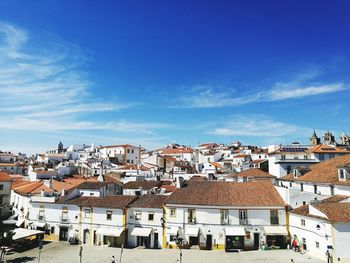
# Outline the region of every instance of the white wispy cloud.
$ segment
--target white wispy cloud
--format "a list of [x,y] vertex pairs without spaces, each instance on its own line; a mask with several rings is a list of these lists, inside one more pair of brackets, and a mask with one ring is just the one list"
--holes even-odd
[[31,35],[27,30],[8,23],[0,23],[0,129],[7,129],[57,133],[65,131],[89,131],[104,130],[116,132],[133,133],[152,135],[154,130],[169,128],[168,124],[152,122],[134,122],[121,119],[112,121],[96,117],[94,119],[90,118],[91,114],[100,114],[107,112],[121,111],[136,105],[138,103],[122,103],[117,100],[111,100],[107,101],[91,93],[92,82],[88,79],[88,75],[84,69],[88,60],[84,53],[79,47],[57,38],[50,41],[41,37],[39,43],[37,38],[32,41]]
[[213,86],[204,85],[194,87],[177,99],[176,108],[217,108],[222,107],[237,106],[259,102],[269,102],[283,100],[300,98],[314,96],[324,94],[340,92],[346,89],[345,83],[340,82],[323,84],[313,83],[313,80],[322,74],[318,69],[313,69],[297,75],[293,80],[286,82],[277,82],[270,88],[263,88],[239,94],[234,88],[223,90]]
[[262,115],[236,115],[231,117],[227,120],[217,124],[217,127],[211,129],[206,133],[221,136],[233,136],[256,137],[281,137],[291,135],[296,136],[302,134],[305,136],[305,134],[310,134],[312,130],[308,128],[275,120],[274,120],[268,116]]

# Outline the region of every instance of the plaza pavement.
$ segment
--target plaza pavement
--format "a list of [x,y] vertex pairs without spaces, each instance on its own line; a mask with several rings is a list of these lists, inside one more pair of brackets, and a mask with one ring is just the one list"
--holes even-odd
[[[276,263],[285,263],[292,262],[291,259],[296,263],[319,263],[324,262],[304,254],[300,254],[289,250],[258,251],[254,251],[235,253],[227,253],[223,251],[184,250],[182,250],[183,255],[182,259],[182,263],[213,263],[253,262]],[[179,258],[180,250],[171,249],[153,250],[138,248],[133,249],[123,249],[122,263],[174,263],[179,262]],[[80,263],[79,253],[80,246],[67,244],[60,242],[46,244],[41,251],[40,263]],[[113,254],[117,262],[119,263],[121,249],[119,248],[88,246],[83,246],[82,257],[82,263],[110,263]],[[5,256],[5,262],[10,263],[38,263],[38,247],[30,250],[19,253],[15,253]]]

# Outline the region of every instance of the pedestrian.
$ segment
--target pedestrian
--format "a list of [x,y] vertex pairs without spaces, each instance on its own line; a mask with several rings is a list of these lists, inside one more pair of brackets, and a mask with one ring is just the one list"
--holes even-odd
[[115,260],[115,258],[112,254],[112,259],[111,263],[116,263]]

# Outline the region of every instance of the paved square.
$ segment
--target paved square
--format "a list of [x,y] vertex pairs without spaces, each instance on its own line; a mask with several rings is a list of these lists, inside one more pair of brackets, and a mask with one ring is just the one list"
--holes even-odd
[[[254,251],[235,253],[227,253],[223,251],[184,250],[182,250],[183,254],[182,263],[188,263],[193,262],[208,263],[215,262],[216,263],[248,262],[283,263],[291,262],[291,258],[296,263],[301,263],[305,262],[312,263],[318,263],[323,261],[291,251],[284,250],[264,251]],[[122,262],[129,263],[174,263],[179,262],[179,256],[180,250],[169,249],[155,250],[138,248],[134,249],[123,249]],[[56,242],[45,245],[41,254],[41,263],[79,263],[79,252],[80,246],[75,246],[60,242]],[[105,263],[111,262],[112,255],[116,257],[116,262],[119,262],[121,249],[119,248],[88,246],[83,246],[83,253],[82,263],[94,263],[98,262]],[[15,253],[10,255],[6,255],[5,259],[7,263],[28,262],[26,263],[38,262],[38,249],[36,248],[20,253]]]

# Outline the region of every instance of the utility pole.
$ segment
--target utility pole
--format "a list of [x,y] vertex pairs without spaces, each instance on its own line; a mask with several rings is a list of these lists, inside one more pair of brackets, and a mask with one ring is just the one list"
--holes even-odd
[[123,248],[124,245],[122,243],[121,247],[120,260],[120,262],[118,263],[122,263],[122,260]]
[[81,245],[80,247],[79,255],[80,259],[80,263],[82,263],[82,252],[83,248]]
[[39,241],[38,246],[39,250],[38,259],[38,263],[40,263],[41,249],[42,251],[43,246],[43,242],[41,237],[39,237]]

